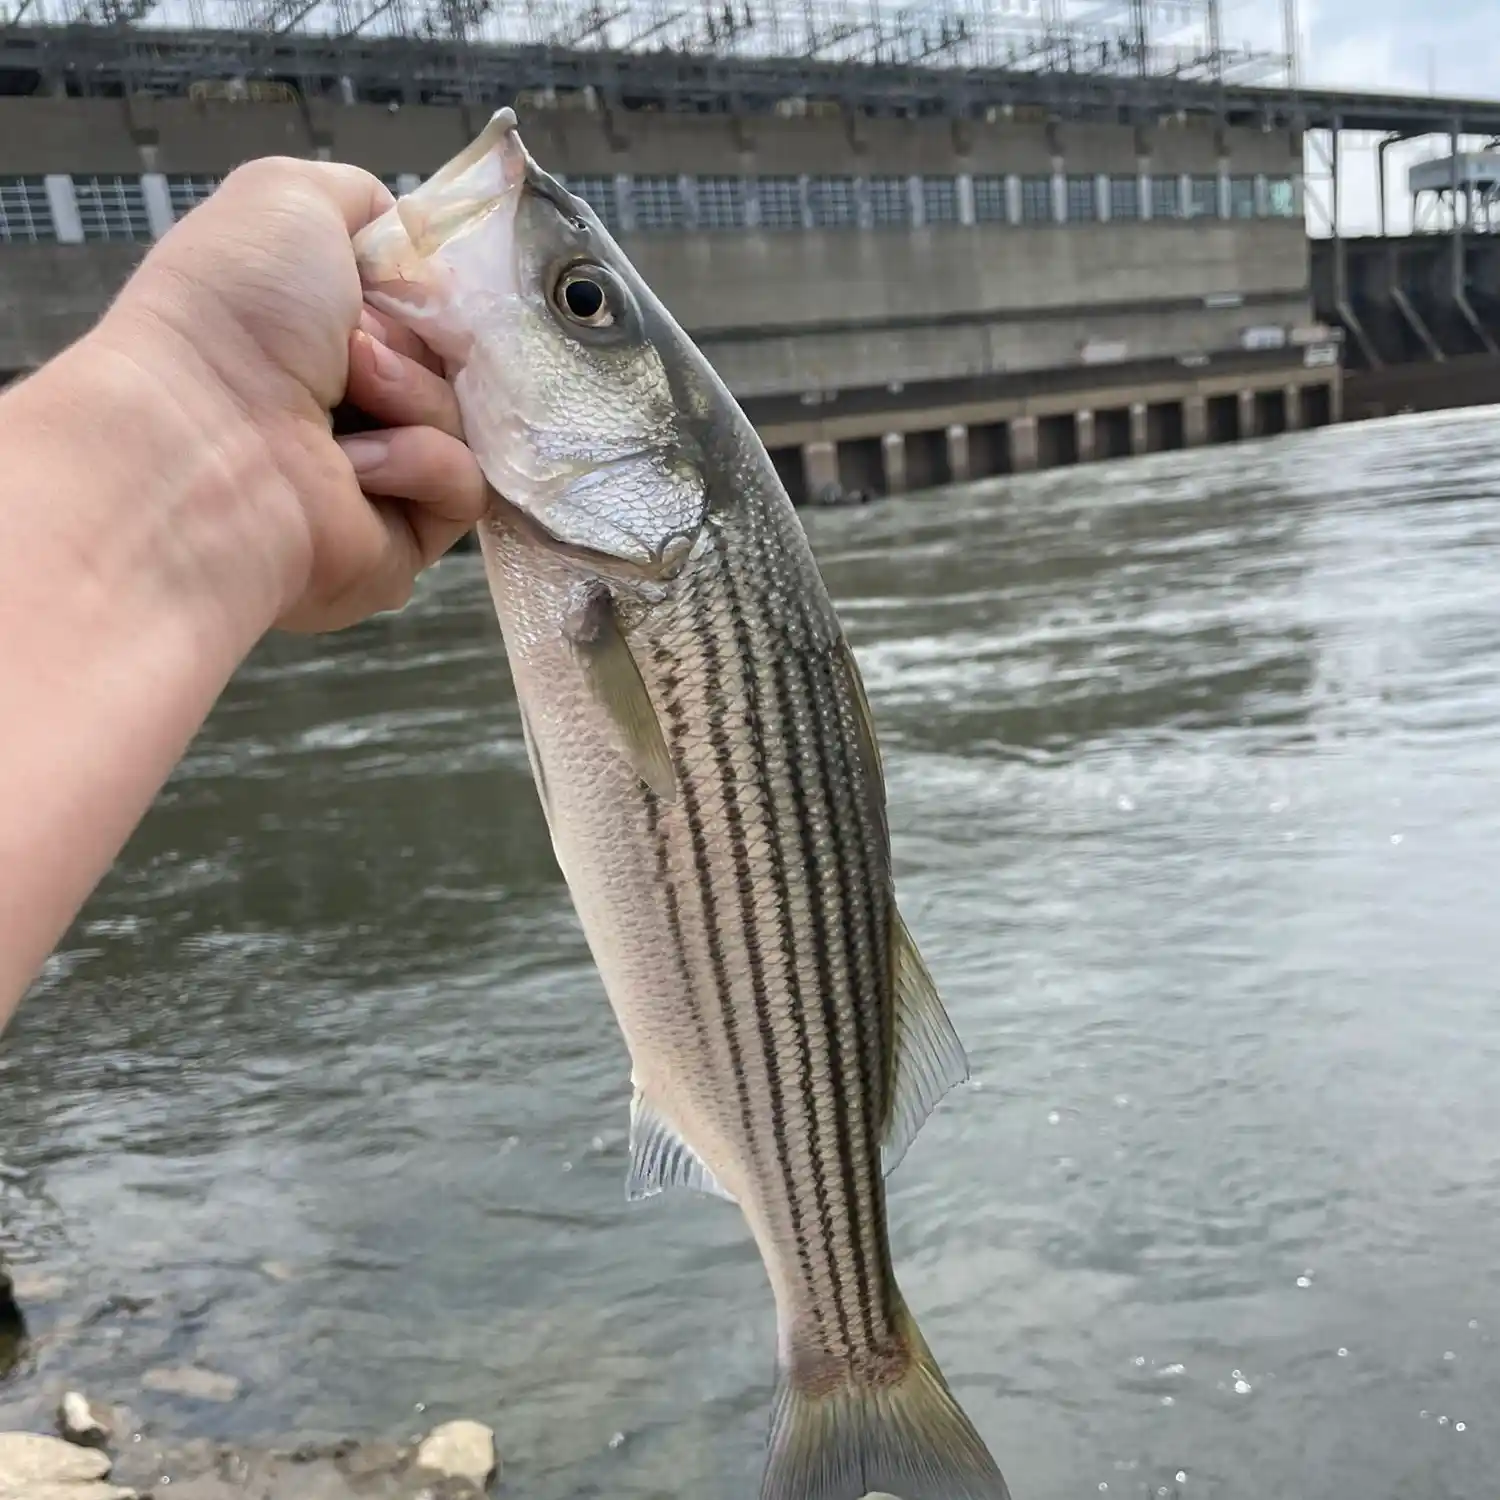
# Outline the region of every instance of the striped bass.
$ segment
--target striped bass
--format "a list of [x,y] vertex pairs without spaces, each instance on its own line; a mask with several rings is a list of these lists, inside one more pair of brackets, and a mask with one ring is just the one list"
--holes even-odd
[[356,238],[367,302],[413,328],[443,359],[460,404],[468,440],[497,496],[479,538],[520,707],[528,755],[556,855],[630,1055],[630,1198],[682,1186],[737,1203],[762,1255],[777,1305],[779,1372],[761,1500],[853,1500],[880,1491],[909,1500],[1008,1500],[1001,1473],[944,1380],[893,1277],[884,1182],[941,1096],[968,1075],[964,1052],[895,903],[881,755],[861,677],[797,516],[746,416],[589,207],[534,163],[505,108],[468,148]]

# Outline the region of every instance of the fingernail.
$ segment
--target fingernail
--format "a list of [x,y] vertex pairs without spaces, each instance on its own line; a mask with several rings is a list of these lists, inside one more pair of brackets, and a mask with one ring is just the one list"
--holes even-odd
[[377,338],[367,335],[375,374],[381,380],[394,383],[404,380],[405,376],[404,362],[397,353]]
[[375,436],[361,434],[340,439],[340,446],[357,474],[365,474],[380,466],[387,458],[389,447],[388,440]]
[[376,343],[384,343],[386,338],[386,330],[382,324],[369,309],[365,308],[361,313],[358,328]]

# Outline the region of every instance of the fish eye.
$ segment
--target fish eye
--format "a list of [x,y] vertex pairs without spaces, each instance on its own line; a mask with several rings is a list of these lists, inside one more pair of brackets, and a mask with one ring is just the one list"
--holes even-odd
[[598,328],[610,326],[614,321],[614,314],[610,306],[603,273],[591,267],[579,267],[568,270],[560,279],[555,294],[555,300],[560,310],[569,320],[587,327]]

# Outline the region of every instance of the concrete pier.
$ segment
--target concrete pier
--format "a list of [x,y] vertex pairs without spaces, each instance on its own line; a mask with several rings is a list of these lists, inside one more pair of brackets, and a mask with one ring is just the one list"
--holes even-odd
[[838,486],[839,476],[837,448],[835,443],[826,439],[812,439],[802,446],[804,494],[793,499],[811,499]]
[[1018,415],[1011,418],[1007,425],[1009,436],[1009,471],[1018,474],[1035,470],[1038,463],[1038,443],[1036,418],[1029,415]]
[[1291,432],[1299,431],[1302,425],[1301,404],[1301,386],[1289,383],[1283,390],[1285,409],[1286,431]]
[[965,425],[958,423],[948,425],[945,431],[949,477],[953,482],[961,482],[968,479],[971,474],[969,450],[968,429]]
[[1182,405],[1183,446],[1190,448],[1201,446],[1207,439],[1206,399],[1203,395],[1195,392],[1184,398]]
[[1085,408],[1074,412],[1075,433],[1075,446],[1076,462],[1091,462],[1095,456],[1095,421],[1093,412]]
[[881,436],[881,451],[884,479],[884,493],[892,495],[903,493],[907,488],[906,444],[905,435],[900,432],[888,432]]

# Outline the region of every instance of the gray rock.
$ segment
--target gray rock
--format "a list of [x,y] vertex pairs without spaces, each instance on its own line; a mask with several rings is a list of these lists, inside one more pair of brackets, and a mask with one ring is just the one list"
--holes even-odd
[[102,1482],[112,1466],[108,1455],[80,1448],[53,1436],[31,1433],[4,1433],[0,1435],[0,1500],[134,1500],[134,1490]]
[[20,1303],[53,1302],[61,1299],[67,1290],[63,1278],[33,1271],[14,1270],[12,1274],[12,1288],[15,1299]]
[[91,1406],[82,1393],[70,1390],[63,1397],[56,1414],[57,1431],[65,1440],[80,1446],[95,1448],[107,1448],[112,1434],[108,1423]]
[[193,1366],[156,1368],[147,1372],[142,1378],[142,1386],[156,1392],[183,1396],[193,1399],[223,1402],[233,1401],[240,1393],[240,1381],[235,1377]]
[[419,1446],[415,1458],[415,1466],[445,1478],[464,1481],[481,1490],[487,1487],[497,1472],[498,1462],[493,1431],[482,1424],[468,1419],[444,1423],[431,1431]]
[[26,1486],[25,1490],[11,1491],[0,1489],[0,1496],[5,1500],[139,1500],[139,1491],[101,1481],[91,1481],[81,1484],[43,1483]]
[[29,1486],[24,1490],[11,1491],[0,1489],[0,1496],[5,1500],[139,1500],[139,1491],[103,1482],[88,1482],[80,1485],[44,1483]]

